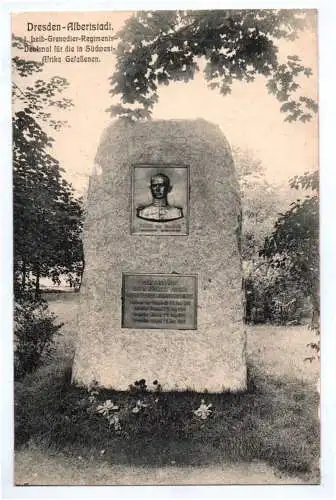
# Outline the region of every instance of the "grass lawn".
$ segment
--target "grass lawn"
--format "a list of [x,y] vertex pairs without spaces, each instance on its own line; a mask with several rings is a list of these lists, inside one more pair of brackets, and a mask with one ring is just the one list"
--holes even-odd
[[[89,402],[87,390],[70,385],[71,351],[76,328],[74,319],[78,294],[72,294],[65,298],[60,296],[50,302],[51,308],[66,325],[53,362],[16,384],[15,392],[16,468],[16,484],[108,484],[166,484],[170,482],[182,484],[238,484],[295,483],[300,482],[317,483],[319,479],[318,465],[319,445],[318,395],[315,389],[318,373],[317,363],[303,362],[310,353],[306,345],[311,339],[312,333],[305,327],[284,328],[264,325],[248,328],[249,388],[244,394],[201,394],[190,391],[151,394],[137,389],[127,392],[100,390],[96,396],[98,404],[111,399],[118,407],[121,429],[117,431],[110,427],[106,419],[95,411],[96,406]],[[207,404],[212,404],[210,416],[204,421],[193,414],[203,398]],[[138,400],[147,405],[137,413],[131,412]],[[45,474],[45,482],[40,473],[44,466],[56,472]]]

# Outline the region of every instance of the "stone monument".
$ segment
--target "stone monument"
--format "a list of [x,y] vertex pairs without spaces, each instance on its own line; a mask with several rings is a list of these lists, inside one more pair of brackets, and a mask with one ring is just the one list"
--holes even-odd
[[150,384],[157,379],[165,390],[191,390],[215,392],[244,390],[246,386],[245,334],[243,322],[242,267],[240,251],[241,212],[239,190],[229,146],[219,127],[203,120],[185,120],[129,123],[118,119],[104,133],[95,159],[101,173],[91,176],[84,236],[85,270],[80,294],[79,327],[73,370],[73,382],[88,386],[95,380],[99,385],[125,391],[135,380],[144,379]]

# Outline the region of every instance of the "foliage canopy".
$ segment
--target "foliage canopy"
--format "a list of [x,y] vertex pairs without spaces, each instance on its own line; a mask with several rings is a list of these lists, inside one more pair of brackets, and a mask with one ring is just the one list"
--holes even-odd
[[190,81],[203,65],[204,74],[210,88],[219,90],[222,95],[230,94],[232,85],[236,81],[253,82],[257,75],[265,76],[268,91],[276,97],[281,104],[281,111],[286,114],[286,121],[308,121],[316,109],[316,104],[312,98],[296,95],[299,88],[298,80],[302,75],[310,76],[312,72],[296,55],[288,55],[286,62],[281,61],[277,44],[279,40],[295,40],[309,21],[303,10],[268,9],[256,10],[248,10],[158,11],[138,12],[128,20],[118,34],[121,40],[116,51],[117,62],[116,70],[111,78],[111,95],[119,95],[121,103],[110,107],[111,114],[133,119],[149,119],[154,105],[158,100],[158,87],[174,81]]

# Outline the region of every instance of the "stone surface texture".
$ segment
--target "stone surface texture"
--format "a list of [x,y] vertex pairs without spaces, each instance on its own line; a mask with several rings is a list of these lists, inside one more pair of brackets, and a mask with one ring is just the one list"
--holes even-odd
[[[84,236],[85,267],[78,319],[79,328],[73,370],[73,382],[89,386],[94,379],[102,386],[125,390],[136,380],[144,379],[149,383],[157,379],[165,390],[191,390],[217,392],[225,390],[244,390],[246,386],[245,332],[243,322],[242,269],[239,249],[240,199],[230,148],[219,127],[203,120],[154,121],[132,124],[119,119],[105,130],[95,159],[102,171],[100,175],[91,176]],[[121,290],[123,273],[173,273],[198,275],[198,297],[197,330],[133,329],[121,328]],[[130,233],[131,193],[131,166],[138,163],[182,164],[190,166],[190,215],[188,236],[136,235]]]

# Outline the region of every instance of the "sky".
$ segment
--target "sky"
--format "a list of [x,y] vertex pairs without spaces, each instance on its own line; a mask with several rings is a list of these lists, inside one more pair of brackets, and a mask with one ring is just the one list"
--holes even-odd
[[[316,168],[318,159],[318,120],[316,116],[310,123],[286,123],[279,102],[267,92],[264,79],[260,76],[252,83],[234,83],[231,95],[223,97],[219,93],[208,88],[202,74],[198,73],[194,80],[188,83],[174,83],[159,89],[159,101],[154,108],[153,119],[188,119],[203,118],[219,125],[232,146],[250,150],[264,165],[267,179],[274,183],[286,183],[291,176]],[[103,131],[113,118],[105,111],[111,104],[119,102],[109,94],[110,85],[108,80],[114,69],[115,59],[111,54],[106,53],[101,56],[102,61],[96,64],[82,63],[48,63],[40,77],[47,78],[55,75],[67,78],[70,84],[65,96],[73,100],[74,108],[55,115],[67,121],[68,125],[59,132],[54,132],[53,136],[55,140],[52,153],[59,161],[65,172],[65,176],[81,194],[87,186],[89,176],[93,168],[96,151]],[[42,12],[14,14],[12,18],[12,33],[29,38],[33,34],[27,30],[27,21],[34,24],[51,23],[64,23],[74,20],[81,22],[102,23],[110,21],[116,33],[130,14],[122,12],[91,12],[83,13]],[[294,42],[283,42],[279,48],[281,56],[296,54],[301,57],[306,65],[312,68],[314,76],[301,80],[300,94],[317,98],[317,53],[316,32],[307,30]],[[34,54],[34,59],[39,61],[43,54]],[[91,34],[106,35],[106,31]],[[32,53],[25,56],[32,59]],[[68,35],[62,31],[61,35]],[[34,33],[40,36],[41,32]]]

